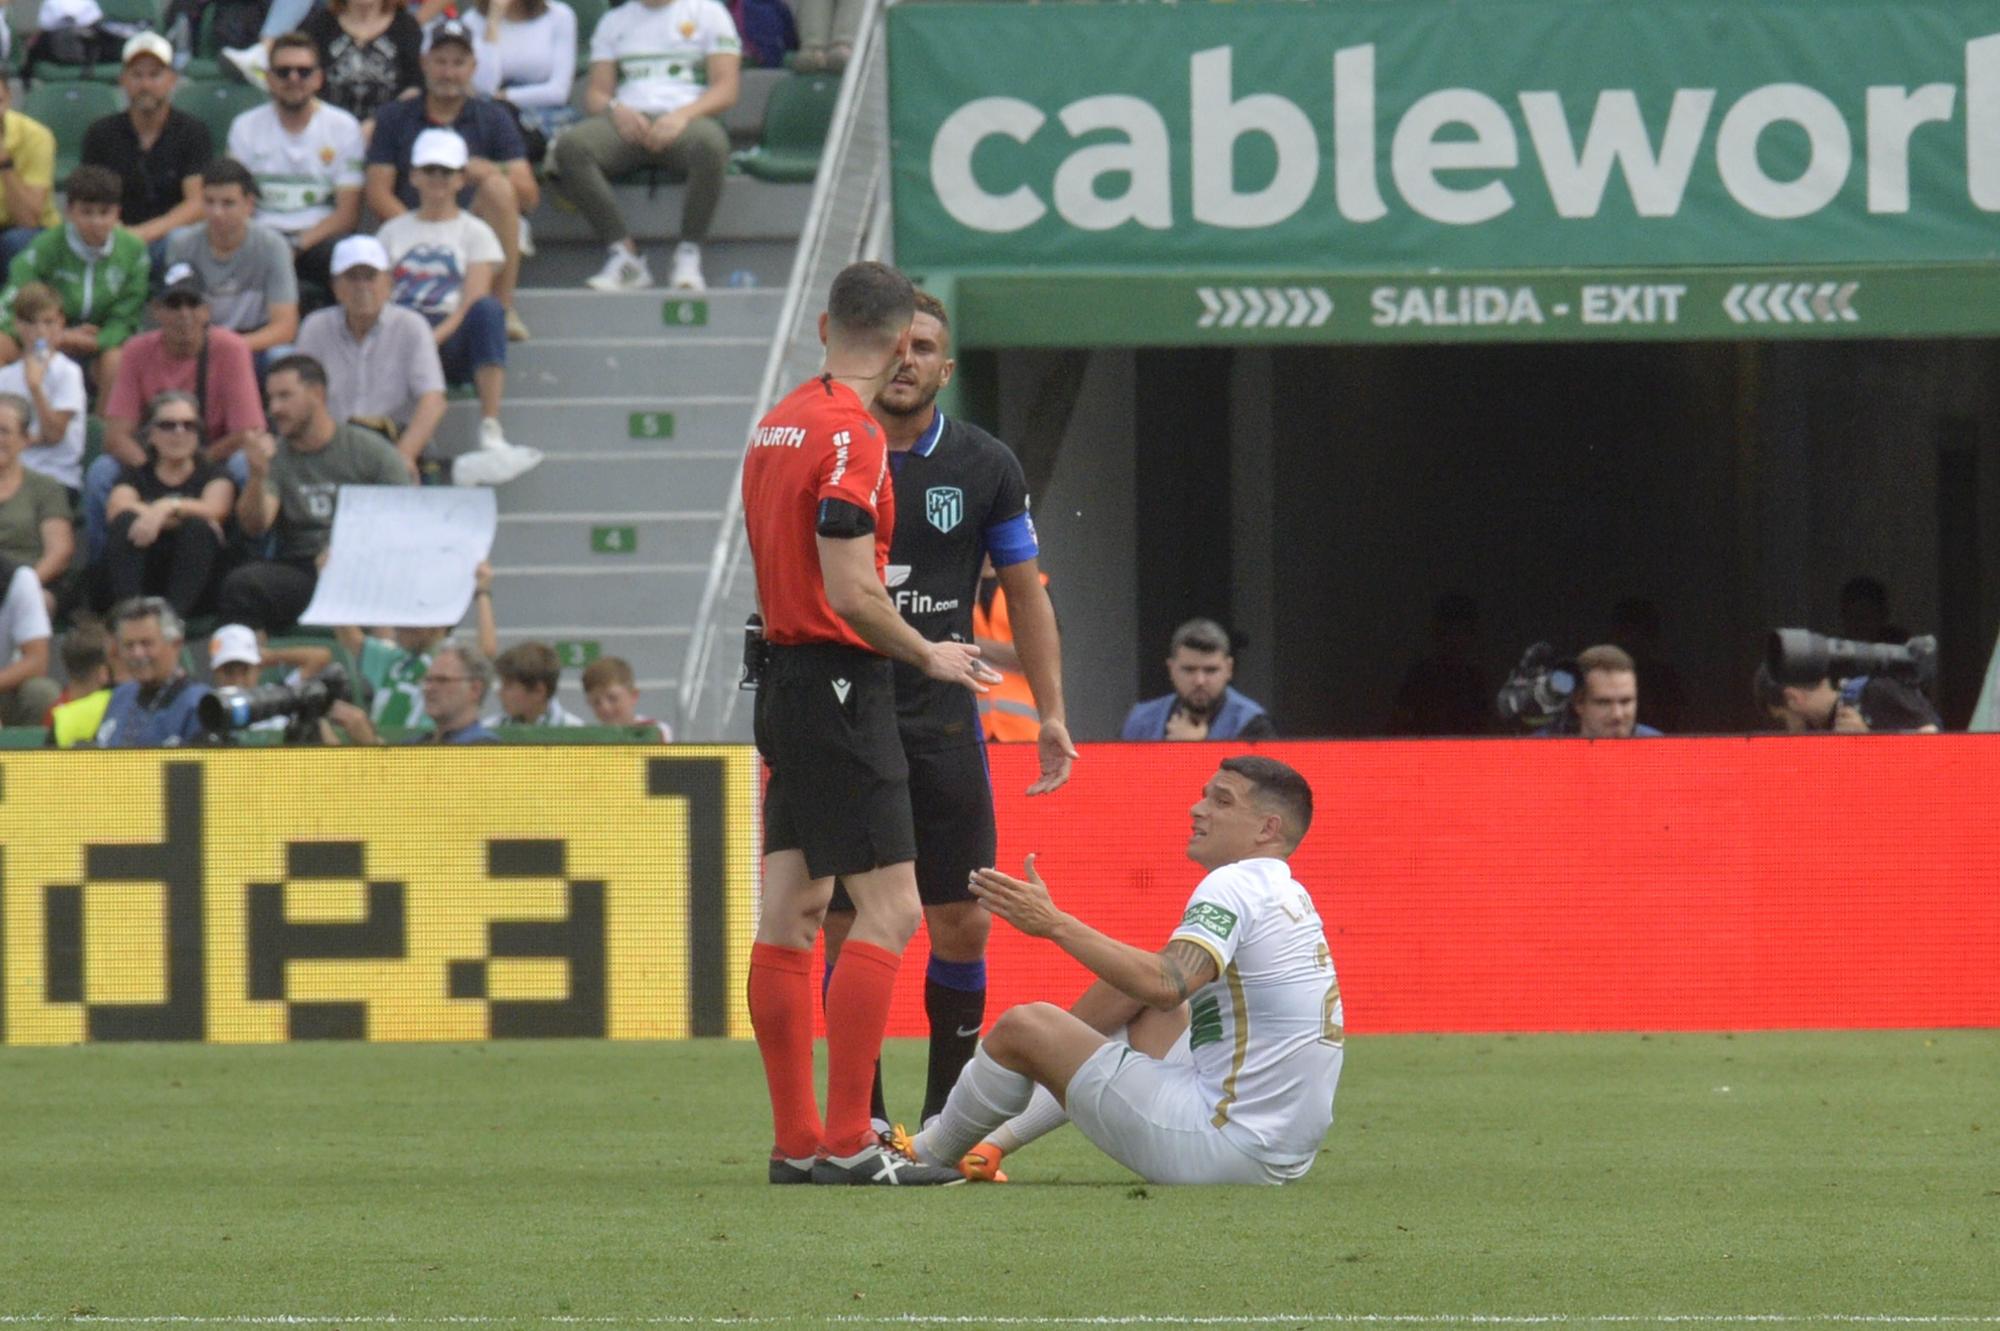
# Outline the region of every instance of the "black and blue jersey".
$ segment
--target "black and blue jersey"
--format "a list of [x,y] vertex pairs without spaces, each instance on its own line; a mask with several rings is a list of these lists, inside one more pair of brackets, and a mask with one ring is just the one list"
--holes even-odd
[[[986,431],[939,414],[910,450],[890,453],[897,519],[886,575],[886,586],[901,615],[928,640],[971,642],[973,611],[984,557],[990,555],[997,570],[1038,557],[1024,473],[1012,451]],[[931,680],[915,667],[898,662],[895,671],[898,718],[906,752],[981,743],[982,733],[974,695],[962,686]]]

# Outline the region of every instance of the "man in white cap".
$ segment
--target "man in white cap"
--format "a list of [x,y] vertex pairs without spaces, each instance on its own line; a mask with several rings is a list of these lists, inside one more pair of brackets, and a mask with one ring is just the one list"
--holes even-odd
[[479,452],[462,460],[466,477],[490,484],[509,480],[541,462],[539,451],[509,446],[501,429],[500,411],[505,385],[508,340],[504,308],[491,292],[504,256],[498,237],[485,222],[460,208],[458,197],[469,156],[466,141],[452,129],[431,128],[420,132],[412,148],[411,171],[420,206],[383,224],[377,236],[392,261],[394,301],[422,315],[431,326],[448,385],[475,384],[480,409]]
[[211,636],[209,643],[210,677],[215,688],[251,688],[257,683],[263,664],[263,653],[255,630],[244,624],[232,623],[219,626]]
[[315,312],[302,322],[296,348],[326,368],[328,409],[334,421],[381,419],[397,426],[396,445],[413,479],[419,475],[419,463],[445,413],[445,378],[430,324],[420,315],[391,300],[391,261],[381,242],[371,235],[355,235],[336,244],[331,263],[337,306]]
[[136,34],[124,44],[119,84],[128,102],[127,109],[101,118],[87,127],[82,148],[82,163],[107,167],[123,181],[122,222],[150,246],[162,241],[171,230],[203,221],[200,171],[213,155],[211,135],[203,121],[171,105],[178,78],[173,66],[173,48],[164,37],[151,31]]
[[472,30],[454,18],[431,26],[421,61],[425,82],[423,96],[394,99],[380,108],[368,146],[363,193],[370,211],[385,222],[419,206],[411,175],[414,141],[428,128],[451,128],[470,149],[458,202],[491,226],[503,245],[504,259],[495,278],[493,294],[509,312],[508,331],[513,341],[527,340],[529,330],[512,312],[521,255],[521,219],[535,211],[541,192],[513,113],[491,98],[477,95],[472,83],[477,61]]

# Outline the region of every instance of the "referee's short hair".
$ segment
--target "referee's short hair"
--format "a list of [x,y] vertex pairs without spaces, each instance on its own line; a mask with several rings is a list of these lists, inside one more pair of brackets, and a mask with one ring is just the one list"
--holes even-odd
[[874,261],[863,261],[848,265],[834,279],[828,297],[827,312],[830,324],[844,335],[871,343],[894,342],[909,325],[916,309],[916,292],[909,279],[893,267]]
[[1296,848],[1309,829],[1313,815],[1313,795],[1309,783],[1297,770],[1275,759],[1261,756],[1239,756],[1223,760],[1219,769],[1241,776],[1251,784],[1253,798],[1261,809],[1278,814],[1289,845]]

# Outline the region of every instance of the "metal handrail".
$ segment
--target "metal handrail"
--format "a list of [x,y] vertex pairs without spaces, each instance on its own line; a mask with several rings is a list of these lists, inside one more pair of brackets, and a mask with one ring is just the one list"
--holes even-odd
[[[837,97],[781,309],[745,435],[791,385],[809,371],[787,372],[800,355],[818,363],[817,318],[833,272],[823,272],[835,257],[834,271],[881,243],[884,232],[875,213],[886,204],[887,156],[886,95],[880,0],[870,0],[861,17],[846,78]],[[722,505],[722,516],[681,676],[676,732],[683,739],[721,740],[734,715],[738,692],[733,686],[733,660],[717,657],[719,644],[740,629],[747,610],[731,615],[730,605],[743,603],[735,595],[748,563],[741,494],[743,462],[740,458]],[[857,132],[867,115],[880,115],[877,151],[872,161],[853,161]],[[859,215],[852,236],[836,229],[840,203],[859,194]],[[711,724],[706,708],[718,713]]]

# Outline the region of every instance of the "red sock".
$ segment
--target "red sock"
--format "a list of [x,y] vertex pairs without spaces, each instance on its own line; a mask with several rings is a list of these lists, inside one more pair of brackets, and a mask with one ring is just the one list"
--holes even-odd
[[773,1111],[776,1153],[795,1159],[815,1156],[824,1137],[813,1080],[811,952],[764,943],[754,943],[751,954],[748,984],[748,1006],[758,1046],[764,1063]]
[[900,957],[882,947],[849,939],[842,945],[825,998],[829,1073],[825,1140],[830,1154],[844,1156],[860,1152],[873,1140],[870,1113],[873,1085]]

